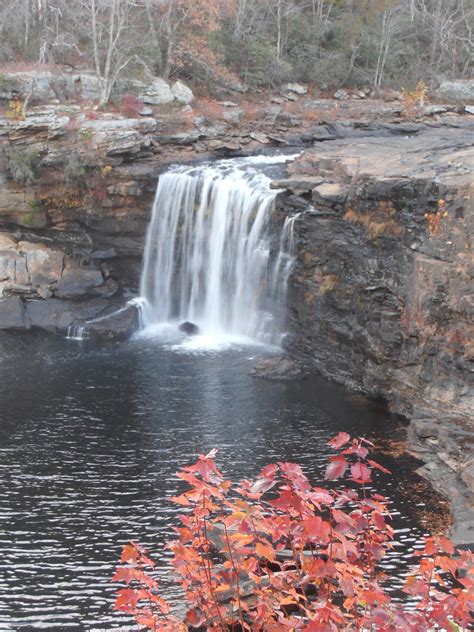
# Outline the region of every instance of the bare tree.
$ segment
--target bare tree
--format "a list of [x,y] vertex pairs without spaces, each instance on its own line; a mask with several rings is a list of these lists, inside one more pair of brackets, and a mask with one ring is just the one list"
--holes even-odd
[[132,0],[80,0],[81,10],[78,15],[78,20],[84,20],[84,32],[89,35],[89,39],[91,43],[93,66],[100,86],[100,105],[107,103],[110,98],[113,87],[119,76],[135,57],[134,47],[136,43],[132,26],[133,26],[134,11],[137,6]]

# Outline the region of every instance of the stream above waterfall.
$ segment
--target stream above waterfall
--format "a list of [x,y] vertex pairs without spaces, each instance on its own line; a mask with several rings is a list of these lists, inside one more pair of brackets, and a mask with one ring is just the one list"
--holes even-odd
[[[317,377],[295,384],[254,380],[247,371],[266,354],[262,347],[237,346],[219,353],[194,351],[152,338],[137,338],[123,344],[102,346],[33,334],[27,337],[9,334],[0,339],[0,513],[2,524],[0,540],[0,630],[108,630],[127,621],[112,612],[114,585],[109,582],[122,545],[129,539],[139,540],[161,559],[159,565],[164,593],[176,604],[180,598],[169,578],[160,548],[170,537],[180,509],[169,502],[168,497],[179,490],[176,470],[210,448],[219,448],[217,462],[228,477],[251,477],[267,463],[280,459],[298,462],[314,483],[321,479],[329,449],[325,441],[341,430],[370,437],[377,442],[403,437],[403,431],[384,407]],[[391,497],[397,543],[384,563],[393,587],[399,584],[424,532],[418,518],[430,500],[415,493],[420,478],[413,474],[413,462],[405,457],[396,460],[380,454],[376,459],[395,471],[393,478],[377,474],[377,489]]]

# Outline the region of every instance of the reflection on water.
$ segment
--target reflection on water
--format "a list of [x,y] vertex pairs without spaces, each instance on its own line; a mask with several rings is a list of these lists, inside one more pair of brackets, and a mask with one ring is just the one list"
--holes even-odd
[[[177,491],[176,468],[214,447],[219,448],[218,461],[225,473],[232,477],[250,476],[276,458],[297,461],[315,483],[321,476],[328,451],[325,441],[340,430],[359,435],[388,437],[394,422],[383,408],[320,379],[288,384],[252,380],[247,371],[262,353],[262,348],[236,348],[218,353],[180,353],[151,339],[143,338],[121,345],[96,348],[83,343],[40,337],[4,336],[0,342],[0,495],[0,630],[44,629],[57,630],[110,629],[125,620],[110,611],[114,586],[108,583],[122,544],[133,537],[157,552],[170,536],[179,509],[170,505],[166,498]],[[400,474],[391,480],[382,477],[379,489],[392,497],[398,543],[385,564],[396,585],[422,532],[415,525],[416,506],[398,491],[410,484],[411,474]],[[164,569],[162,578],[168,595],[177,594]]]

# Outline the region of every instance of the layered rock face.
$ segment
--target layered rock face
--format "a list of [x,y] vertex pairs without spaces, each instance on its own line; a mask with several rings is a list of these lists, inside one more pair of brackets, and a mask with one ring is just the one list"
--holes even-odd
[[[467,479],[472,456],[472,429],[474,405],[474,303],[472,238],[474,215],[474,127],[468,124],[462,129],[430,129],[419,135],[384,138],[363,138],[319,143],[290,166],[290,178],[282,183],[287,189],[277,200],[282,212],[299,209],[303,212],[295,224],[298,245],[297,262],[290,289],[290,351],[328,377],[376,397],[388,400],[392,409],[419,421],[413,432],[419,452],[430,453],[444,492],[459,494],[449,482],[450,477]],[[462,433],[452,441],[446,441],[450,434]]]
[[[0,125],[0,151],[3,182],[0,190],[0,328],[27,329],[37,327],[54,332],[64,332],[71,325],[104,315],[120,306],[138,286],[145,233],[159,169],[156,160],[150,160],[151,136],[158,126],[154,118],[90,120],[83,116],[81,127],[71,129],[75,107],[70,113],[46,110],[22,121]],[[12,312],[14,303],[23,307]],[[8,307],[8,317],[1,316]]]

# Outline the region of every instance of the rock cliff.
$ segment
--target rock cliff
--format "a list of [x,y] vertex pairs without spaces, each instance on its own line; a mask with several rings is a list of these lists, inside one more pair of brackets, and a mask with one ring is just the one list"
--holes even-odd
[[474,387],[474,332],[473,253],[472,246],[474,211],[474,126],[468,122],[457,128],[436,127],[389,138],[367,137],[319,142],[291,165],[288,179],[274,184],[286,189],[277,199],[281,213],[298,210],[302,212],[295,224],[297,235],[297,261],[290,288],[290,321],[289,352],[325,375],[350,387],[388,401],[391,409],[418,421],[411,426],[412,447],[429,462],[427,472],[440,488],[464,508],[458,516],[458,540],[474,542],[474,532],[462,529],[462,522],[474,525],[473,496],[463,497],[474,489],[472,482]]

